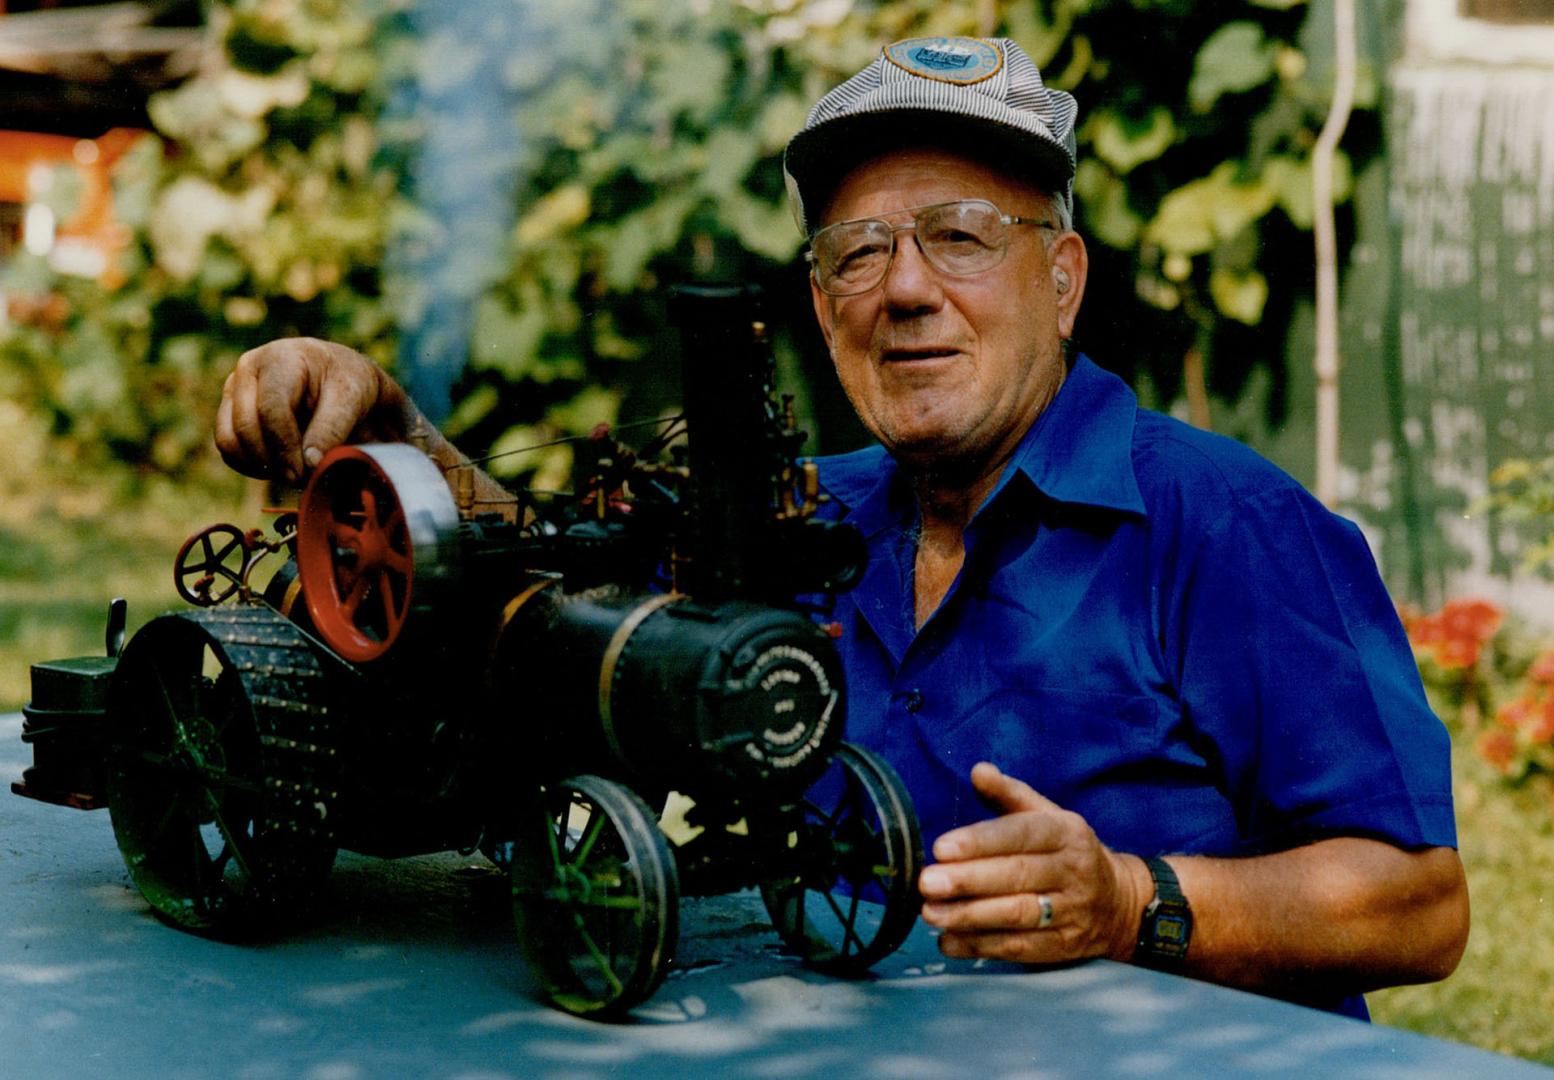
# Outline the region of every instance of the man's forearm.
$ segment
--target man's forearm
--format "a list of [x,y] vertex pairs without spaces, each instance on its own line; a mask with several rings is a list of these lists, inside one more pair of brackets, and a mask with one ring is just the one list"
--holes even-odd
[[406,440],[421,450],[443,471],[450,487],[456,490],[455,473],[459,470],[467,470],[473,479],[472,492],[475,502],[483,504],[511,502],[514,497],[501,484],[476,465],[438,430],[416,411],[407,425]]
[[[1358,993],[1388,985],[1433,981],[1453,971],[1465,947],[1468,925],[1467,889],[1458,853],[1446,847],[1410,852],[1373,840],[1343,836],[1276,854],[1244,859],[1167,856],[1193,909],[1194,925],[1185,972],[1212,982],[1299,999]],[[1144,896],[1153,895],[1142,862],[1131,860],[1134,874],[1144,874]]]

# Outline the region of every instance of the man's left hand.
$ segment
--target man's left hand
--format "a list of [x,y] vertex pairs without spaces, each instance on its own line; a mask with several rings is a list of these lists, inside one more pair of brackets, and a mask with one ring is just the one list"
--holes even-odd
[[[942,931],[938,944],[945,956],[994,958],[1029,963],[1051,963],[1098,956],[1127,961],[1134,951],[1141,913],[1153,891],[1143,860],[1106,849],[1081,815],[1064,810],[1021,781],[984,762],[974,766],[970,778],[981,796],[1004,813],[997,817],[946,832],[933,845],[934,863],[920,877],[924,921]],[[1051,912],[1043,927],[1044,905]]]

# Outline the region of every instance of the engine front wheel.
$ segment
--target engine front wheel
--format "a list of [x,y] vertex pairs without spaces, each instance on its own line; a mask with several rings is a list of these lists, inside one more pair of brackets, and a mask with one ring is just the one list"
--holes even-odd
[[679,884],[673,855],[651,812],[637,795],[616,782],[585,774],[544,788],[510,848],[514,922],[520,948],[551,1003],[573,1015],[617,1016],[650,997],[663,980],[678,939]]

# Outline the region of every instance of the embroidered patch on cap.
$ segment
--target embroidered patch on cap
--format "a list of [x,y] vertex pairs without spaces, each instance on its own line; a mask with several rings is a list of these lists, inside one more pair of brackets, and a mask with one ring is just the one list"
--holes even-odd
[[929,79],[961,85],[978,83],[995,75],[1003,65],[1003,54],[992,44],[981,39],[964,37],[933,37],[911,39],[894,43],[886,47],[883,54],[894,65],[911,74]]

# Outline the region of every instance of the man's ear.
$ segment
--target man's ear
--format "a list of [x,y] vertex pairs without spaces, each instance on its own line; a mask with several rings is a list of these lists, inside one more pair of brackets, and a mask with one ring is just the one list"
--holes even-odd
[[834,360],[835,351],[833,314],[831,298],[820,290],[812,272],[809,279],[816,320],[828,348]]
[[1048,251],[1048,260],[1053,269],[1055,302],[1059,335],[1064,341],[1071,337],[1084,294],[1088,268],[1088,254],[1083,240],[1076,232],[1068,231],[1054,239]]

